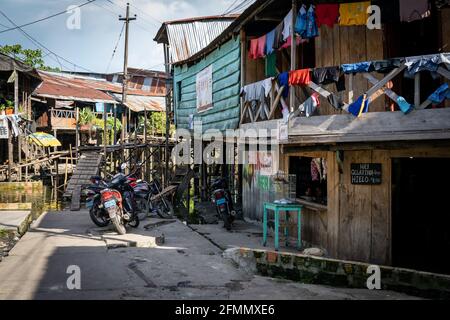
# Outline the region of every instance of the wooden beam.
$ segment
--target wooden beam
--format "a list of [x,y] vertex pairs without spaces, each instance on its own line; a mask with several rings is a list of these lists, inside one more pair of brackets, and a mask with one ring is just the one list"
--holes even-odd
[[[291,37],[291,48],[290,52],[291,56],[291,66],[290,70],[293,71],[297,69],[297,63],[296,58],[297,52],[296,39],[294,29],[295,24],[296,20],[297,6],[296,0],[292,0],[292,27],[290,35]],[[295,102],[295,90],[293,86],[290,91],[290,112],[294,112]]]
[[366,95],[367,99],[370,99],[373,94],[384,86],[391,80],[396,76],[402,72],[406,67],[407,66],[403,63],[400,67],[393,70],[376,84],[377,85],[372,86],[368,91],[367,89]]
[[419,106],[420,104],[420,74],[418,71],[414,76],[414,104],[415,106]]

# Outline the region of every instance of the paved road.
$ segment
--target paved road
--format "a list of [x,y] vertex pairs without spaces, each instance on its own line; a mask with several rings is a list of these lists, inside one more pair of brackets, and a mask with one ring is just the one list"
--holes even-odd
[[[385,291],[373,291],[358,289],[341,289],[315,285],[306,285],[293,282],[262,277],[248,274],[234,266],[230,261],[222,257],[222,251],[206,239],[178,221],[153,228],[149,232],[142,229],[138,230],[136,235],[122,239],[125,244],[132,238],[138,246],[143,237],[164,234],[165,242],[163,246],[148,248],[107,246],[111,242],[94,229],[86,211],[71,212],[47,213],[40,218],[0,264],[0,299],[207,299],[401,299],[409,297],[401,294]],[[69,290],[66,283],[69,276],[66,272],[69,265],[79,266],[81,271],[81,290]]]

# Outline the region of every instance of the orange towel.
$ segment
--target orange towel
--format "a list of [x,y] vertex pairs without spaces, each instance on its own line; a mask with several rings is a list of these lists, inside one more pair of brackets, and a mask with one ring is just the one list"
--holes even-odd
[[289,84],[290,86],[295,85],[305,86],[309,84],[311,81],[311,76],[310,69],[301,69],[299,70],[291,71],[289,74]]

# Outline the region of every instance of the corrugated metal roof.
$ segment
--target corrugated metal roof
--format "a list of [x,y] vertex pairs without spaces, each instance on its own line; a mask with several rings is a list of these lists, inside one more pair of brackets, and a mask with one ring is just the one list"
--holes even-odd
[[194,18],[167,22],[164,23],[159,31],[156,38],[158,42],[167,42],[169,46],[171,63],[175,63],[186,60],[206,47],[217,37],[236,19],[236,15],[230,16],[214,16]]
[[[128,108],[135,112],[144,112],[145,110],[150,111],[162,112],[166,110],[165,101],[165,97],[153,97],[145,96],[127,95],[127,101],[125,104]],[[122,95],[114,93],[112,94],[118,101],[122,101]]]

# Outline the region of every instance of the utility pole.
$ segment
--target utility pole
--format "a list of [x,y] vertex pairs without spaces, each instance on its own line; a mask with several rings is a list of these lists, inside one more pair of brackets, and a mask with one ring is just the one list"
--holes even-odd
[[[125,39],[124,62],[123,76],[122,97],[122,105],[124,108],[127,99],[128,77],[127,69],[128,61],[128,47],[129,25],[130,21],[136,20],[136,15],[130,19],[129,7],[129,3],[127,3],[126,12],[126,17],[122,19],[122,16],[119,16],[119,21],[124,21],[125,25]],[[125,108],[122,113],[122,131],[121,135],[122,155],[122,164],[125,160],[124,149],[124,144],[126,128],[128,129],[126,125],[126,118],[127,120]]]

